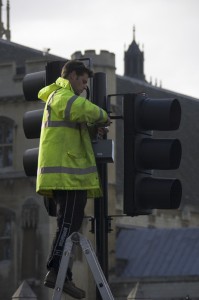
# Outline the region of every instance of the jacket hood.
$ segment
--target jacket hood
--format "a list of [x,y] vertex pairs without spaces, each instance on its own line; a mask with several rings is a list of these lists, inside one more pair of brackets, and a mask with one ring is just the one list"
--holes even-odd
[[41,89],[38,94],[38,98],[46,102],[51,93],[61,88],[64,88],[72,90],[71,86],[68,80],[67,80],[63,78],[59,77],[56,81],[56,82]]

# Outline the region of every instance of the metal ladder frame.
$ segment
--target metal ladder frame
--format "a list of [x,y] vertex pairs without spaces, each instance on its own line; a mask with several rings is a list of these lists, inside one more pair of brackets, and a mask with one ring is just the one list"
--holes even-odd
[[77,232],[76,232],[67,238],[65,244],[61,261],[59,271],[57,277],[54,291],[52,300],[60,300],[62,295],[63,287],[67,271],[68,265],[69,265],[70,255],[74,244],[78,244],[80,245],[88,263],[91,270],[97,286],[103,300],[114,300],[114,299],[108,284],[102,270],[90,241],[81,234]]

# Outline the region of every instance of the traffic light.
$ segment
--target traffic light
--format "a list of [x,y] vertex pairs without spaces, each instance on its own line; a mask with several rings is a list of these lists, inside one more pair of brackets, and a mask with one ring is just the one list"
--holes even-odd
[[[48,62],[44,71],[37,72],[25,75],[23,82],[23,89],[25,100],[30,101],[34,101],[38,100],[38,93],[41,88],[52,83],[59,77],[61,73],[61,69],[66,61],[51,61],[53,62]],[[41,125],[43,113],[43,108],[40,109],[26,112],[23,118],[23,127],[26,138],[31,139],[39,138],[40,136]],[[34,148],[32,149],[27,149],[23,156],[23,162],[24,170],[27,176],[36,176],[37,170],[38,148]]]
[[179,128],[181,117],[181,107],[178,99],[151,99],[145,94],[125,94],[123,100],[124,137],[124,205],[123,209],[125,214],[132,216],[150,214],[154,208],[159,209],[176,209],[180,206],[182,189],[180,180],[173,178],[162,178],[153,176],[153,170],[170,170],[177,169],[180,164],[182,151],[179,139],[163,138],[153,138],[153,130],[162,131],[172,131]]

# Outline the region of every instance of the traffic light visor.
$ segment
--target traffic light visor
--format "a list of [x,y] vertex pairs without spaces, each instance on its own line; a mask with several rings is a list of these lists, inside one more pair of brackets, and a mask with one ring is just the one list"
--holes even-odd
[[137,168],[148,169],[170,170],[179,168],[180,163],[181,159],[182,149],[180,141],[177,139],[158,139],[146,138],[142,138],[137,140],[136,147],[136,154],[135,159]]
[[23,163],[25,174],[28,176],[36,176],[37,174],[38,159],[38,155],[39,149],[37,148],[32,148],[34,149],[29,149],[24,152],[23,159]]
[[140,98],[139,95],[136,101],[137,112],[136,117],[136,126],[141,129],[148,130],[161,130],[159,131],[175,130],[179,128],[181,119],[181,107],[180,102],[176,99],[152,99],[145,97]]
[[38,109],[40,110],[29,111],[24,114],[23,121],[23,127],[26,138],[30,139],[39,138],[40,136],[41,126],[43,114],[43,109]]
[[141,209],[175,209],[179,208],[181,202],[182,190],[181,182],[177,179],[154,178],[152,177],[144,177],[139,180],[136,191],[136,196],[137,206]]
[[38,94],[39,90],[43,88],[45,86],[46,78],[46,71],[39,71],[41,72],[29,73],[31,74],[26,74],[23,80],[23,91],[25,98],[25,100],[29,101],[33,101],[38,100]]

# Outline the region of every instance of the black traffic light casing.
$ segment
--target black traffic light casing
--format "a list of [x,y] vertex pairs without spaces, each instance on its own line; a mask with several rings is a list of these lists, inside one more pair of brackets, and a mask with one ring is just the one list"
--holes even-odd
[[153,170],[173,170],[179,167],[181,159],[181,144],[178,139],[164,138],[153,139],[153,130],[164,131],[172,131],[179,128],[181,117],[181,106],[177,99],[149,99],[146,94],[125,94],[123,101],[124,135],[124,213],[131,216],[146,214],[150,214],[152,209],[175,209],[179,207],[181,200],[182,189],[180,180],[173,178],[163,178],[153,177]]
[[[23,88],[24,96],[26,101],[38,101],[38,94],[39,90],[48,85],[54,82],[60,76],[62,68],[66,61],[51,61],[53,62],[48,62],[44,71],[37,72],[28,74],[24,76],[23,83]],[[24,114],[23,121],[23,127],[26,138],[31,139],[35,139],[40,137],[41,126],[43,114],[43,109],[37,109],[39,110],[28,111]],[[38,147],[33,149],[27,149],[24,153],[23,158],[23,162],[24,170],[27,176],[36,176],[37,169],[38,151]]]

